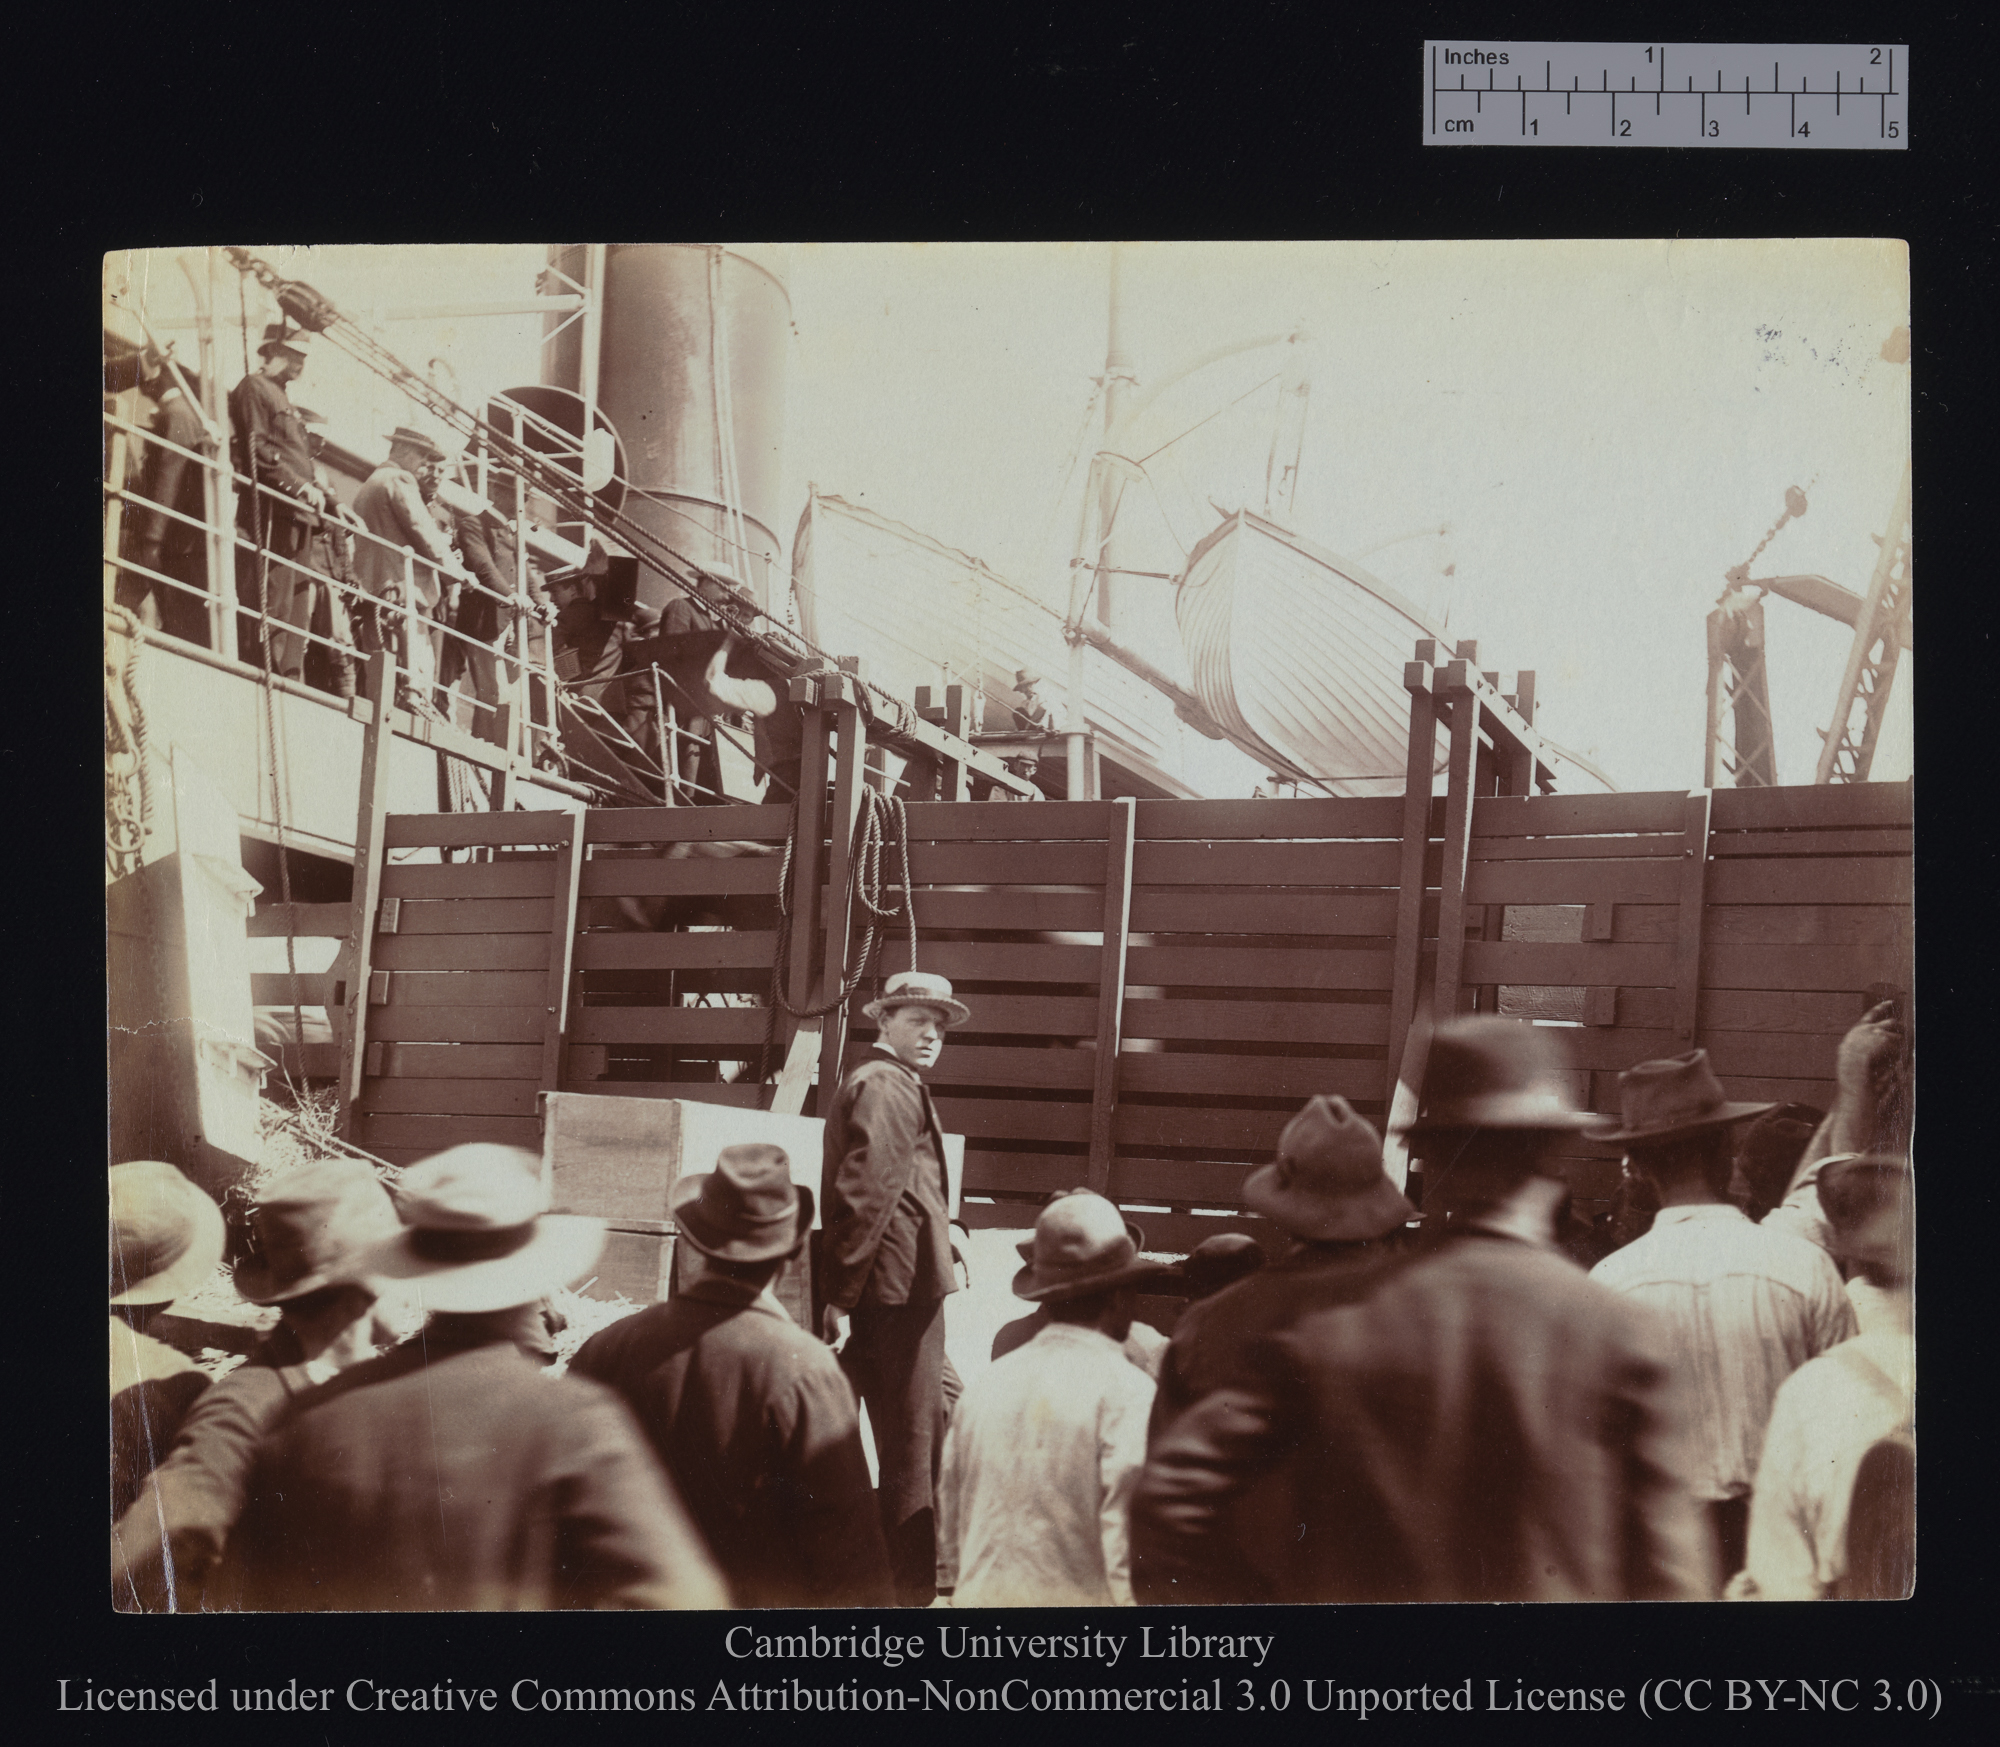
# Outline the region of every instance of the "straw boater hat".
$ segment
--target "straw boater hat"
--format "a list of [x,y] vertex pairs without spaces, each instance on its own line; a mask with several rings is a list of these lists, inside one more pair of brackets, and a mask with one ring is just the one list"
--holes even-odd
[[308,330],[293,328],[283,321],[269,324],[265,327],[262,341],[257,349],[260,356],[268,357],[271,352],[278,349],[285,349],[303,358],[309,355],[309,348],[313,337]]
[[258,1253],[237,1262],[233,1277],[239,1295],[260,1306],[280,1304],[354,1277],[349,1270],[363,1251],[400,1233],[401,1227],[392,1198],[371,1169],[360,1161],[328,1159],[301,1164],[274,1177],[259,1197],[251,1217]]
[[1065,1194],[1045,1206],[1037,1220],[1028,1263],[1011,1282],[1014,1295],[1031,1302],[1061,1302],[1167,1273],[1167,1264],[1140,1260],[1133,1234],[1114,1203],[1093,1192]]
[[864,1013],[879,1023],[891,1010],[908,1005],[924,1005],[936,1008],[945,1015],[944,1022],[947,1027],[962,1024],[971,1018],[970,1009],[954,997],[952,984],[943,976],[911,970],[890,976],[881,997],[863,1006]]
[[1598,1119],[1578,1108],[1569,1089],[1566,1058],[1552,1031],[1518,1020],[1495,1015],[1458,1017],[1440,1023],[1431,1040],[1418,1118],[1407,1131],[1411,1140],[1445,1131],[1488,1129],[1523,1131],[1576,1131],[1592,1126]]
[[433,438],[424,432],[411,427],[399,425],[390,433],[386,434],[385,440],[389,442],[392,448],[402,445],[423,449],[436,458],[443,459],[446,453]]
[[1621,1121],[1591,1128],[1591,1139],[1628,1144],[1654,1142],[1750,1120],[1776,1108],[1772,1102],[1726,1101],[1704,1050],[1698,1049],[1676,1057],[1640,1063],[1619,1076]]
[[713,1171],[685,1177],[675,1186],[670,1202],[681,1236],[700,1253],[726,1262],[757,1263],[793,1256],[806,1241],[812,1224],[814,1199],[810,1190],[792,1183],[788,1155],[774,1144],[745,1144],[722,1148]]
[[1386,1235],[1417,1217],[1415,1209],[1388,1177],[1383,1167],[1381,1140],[1372,1126],[1354,1112],[1343,1097],[1314,1096],[1281,1133],[1276,1160],[1245,1179],[1241,1195],[1247,1207],[1272,1219],[1296,1237],[1315,1242],[1360,1242]]
[[427,1310],[463,1313],[493,1311],[533,1302],[578,1278],[596,1259],[605,1243],[605,1223],[595,1218],[546,1214],[538,1157],[523,1149],[489,1143],[464,1143],[410,1167],[403,1174],[396,1198],[406,1229],[372,1247],[351,1265],[357,1278],[413,1282],[412,1296]]
[[136,1161],[109,1168],[110,1228],[110,1304],[166,1304],[188,1293],[212,1275],[222,1259],[225,1242],[224,1220],[216,1203],[169,1162]]

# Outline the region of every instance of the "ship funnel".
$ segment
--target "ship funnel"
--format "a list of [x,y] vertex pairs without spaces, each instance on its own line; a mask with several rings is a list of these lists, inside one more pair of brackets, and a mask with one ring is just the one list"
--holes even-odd
[[[778,535],[786,370],[791,312],[788,290],[776,272],[734,249],[688,244],[611,245],[601,248],[600,317],[595,321],[552,322],[544,357],[544,382],[585,393],[584,348],[596,338],[596,404],[618,434],[627,460],[624,512],[698,567],[733,584],[759,608],[782,616],[783,569]],[[593,270],[588,245],[556,245],[549,251],[552,268],[581,284]],[[670,593],[666,580],[648,568],[641,571],[640,596],[648,605],[662,606]]]

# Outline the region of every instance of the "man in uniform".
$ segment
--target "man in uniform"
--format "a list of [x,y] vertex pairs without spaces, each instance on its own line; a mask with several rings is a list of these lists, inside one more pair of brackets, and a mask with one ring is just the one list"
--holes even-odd
[[971,1017],[942,976],[911,971],[892,976],[882,997],[863,1009],[880,1027],[873,1053],[840,1086],[824,1124],[821,1198],[823,1226],[815,1273],[823,1337],[837,1349],[868,1412],[880,1467],[878,1501],[899,1599],[904,1605],[927,1606],[936,1592],[936,1490],[946,1415],[944,1298],[955,1290],[943,1132],[921,1073],[936,1063],[946,1029]]
[[[263,614],[281,626],[306,626],[311,606],[310,584],[284,560],[301,555],[326,496],[316,477],[305,424],[290,400],[286,387],[304,371],[311,335],[279,323],[268,325],[258,351],[263,363],[232,390],[229,397],[235,472],[253,483],[238,494],[238,527],[252,548],[238,547],[239,654],[248,662],[260,659]],[[273,638],[273,671],[284,671],[276,665],[281,639]],[[300,647],[300,639],[281,640]]]
[[163,355],[149,350],[141,360],[142,392],[157,405],[151,429],[158,442],[147,443],[136,495],[177,514],[135,507],[130,555],[144,570],[167,576],[196,592],[171,587],[142,572],[121,571],[117,587],[117,603],[135,609],[145,624],[197,643],[209,641],[205,600],[208,584],[205,545],[203,468],[188,452],[213,454],[206,423],[188,391],[196,386]]

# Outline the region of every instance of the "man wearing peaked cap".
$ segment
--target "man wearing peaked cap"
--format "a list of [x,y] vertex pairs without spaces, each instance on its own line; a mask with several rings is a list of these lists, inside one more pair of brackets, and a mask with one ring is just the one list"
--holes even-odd
[[1152,1380],[1126,1359],[1121,1346],[1132,1324],[1134,1288],[1167,1272],[1164,1264],[1143,1259],[1132,1231],[1115,1205],[1099,1194],[1084,1192],[1059,1196],[1042,1208],[1024,1266],[1012,1281],[1015,1296],[1048,1307],[1050,1323],[1026,1345],[998,1360],[967,1389],[950,1422],[940,1485],[939,1580],[959,1606],[1106,1605],[1132,1603],[1127,1519],[1131,1490],[1144,1457],[1145,1421],[1153,1391]]
[[245,1363],[205,1391],[184,1420],[170,1453],[113,1531],[114,1605],[125,1611],[228,1609],[231,1599],[203,1588],[244,1505],[244,1489],[260,1439],[294,1398],[348,1366],[374,1356],[373,1290],[349,1279],[353,1258],[400,1227],[393,1203],[370,1167],[358,1161],[329,1159],[301,1164],[274,1176],[257,1195],[251,1221],[255,1248],[233,1268],[236,1291],[251,1303],[279,1307],[282,1318]]
[[539,1158],[518,1148],[472,1142],[408,1167],[397,1190],[403,1225],[338,1266],[346,1278],[401,1282],[431,1314],[420,1336],[303,1394],[259,1451],[228,1558],[241,1564],[244,1606],[257,1611],[524,1610],[570,1607],[710,1607],[727,1605],[726,1589],[628,1410],[608,1391],[582,1379],[544,1376],[515,1346],[518,1315],[592,1266],[604,1240],[600,1220],[546,1214]]
[[702,1531],[739,1607],[891,1606],[894,1592],[852,1390],[826,1344],[793,1324],[771,1289],[780,1268],[806,1241],[813,1219],[814,1195],[792,1183],[788,1155],[773,1144],[723,1148],[712,1171],[681,1178],[671,1198],[680,1238],[700,1257],[700,1272],[671,1298],[615,1323],[583,1343],[570,1370],[614,1389],[632,1408]]
[[110,1240],[109,1381],[113,1519],[127,1508],[149,1472],[165,1455],[183,1418],[207,1384],[207,1377],[186,1357],[146,1330],[174,1301],[208,1281],[220,1263],[225,1245],[224,1222],[216,1203],[172,1165],[161,1161],[134,1161],[109,1170]]
[[1448,1166],[1454,1213],[1435,1246],[1388,1273],[1363,1300],[1316,1311],[1249,1350],[1246,1384],[1221,1388],[1181,1417],[1153,1447],[1135,1513],[1170,1580],[1177,1560],[1193,1568],[1231,1502],[1274,1466],[1290,1495],[1290,1531],[1275,1561],[1274,1600],[1323,1602],[1691,1598],[1713,1594],[1713,1563],[1703,1523],[1680,1475],[1685,1404],[1650,1316],[1587,1278],[1553,1246],[1551,1214],[1565,1192],[1555,1144],[1594,1120],[1571,1103],[1556,1035],[1498,1016],[1466,1016],[1441,1023],[1433,1040],[1413,1143]]
[[923,1073],[937,1063],[946,1030],[972,1017],[944,977],[912,970],[891,976],[881,997],[864,1007],[879,1032],[870,1056],[848,1074],[832,1101],[824,1123],[821,1184],[822,1227],[815,1255],[814,1283],[824,1339],[840,1348],[843,1364],[867,1408],[880,1468],[878,1497],[898,1593],[905,1605],[928,1606],[936,1587],[935,1491],[947,1410],[943,1299],[955,1290],[943,1133]]
[[1620,1076],[1621,1120],[1592,1130],[1594,1138],[1624,1144],[1633,1169],[1654,1186],[1660,1206],[1647,1233],[1597,1263],[1591,1278],[1654,1311],[1668,1334],[1673,1363],[1692,1382],[1695,1408],[1691,1485],[1710,1515],[1725,1581],[1744,1564],[1750,1497],[1771,1409],[1780,1386],[1801,1364],[1855,1334],[1854,1313],[1834,1263],[1820,1247],[1780,1227],[1753,1224],[1728,1198],[1733,1158],[1730,1129],[1770,1112],[1771,1103],[1727,1100],[1703,1049],[1638,1065]]
[[[443,452],[429,436],[413,427],[399,426],[386,436],[389,452],[362,485],[352,506],[368,537],[357,535],[353,569],[358,585],[386,606],[372,609],[380,623],[399,627],[406,567],[412,580],[420,617],[433,621],[449,617],[455,605],[455,586],[449,594],[436,566],[455,566],[450,544],[423,499],[417,472],[440,458]],[[400,650],[407,685],[426,689],[437,680],[442,652],[442,632],[420,627],[414,649]],[[363,648],[369,652],[392,640],[373,626],[363,629]]]
[[293,633],[307,627],[311,603],[310,586],[290,561],[301,556],[327,498],[316,473],[305,423],[289,398],[288,387],[305,369],[310,336],[281,322],[267,326],[258,351],[261,363],[232,389],[228,398],[232,435],[232,462],[239,480],[237,524],[244,541],[237,548],[238,650],[246,661],[260,660],[268,613],[273,671],[287,671],[283,663],[304,645]]
[[[1380,1136],[1341,1096],[1316,1096],[1285,1126],[1274,1162],[1251,1174],[1243,1186],[1243,1202],[1275,1227],[1270,1243],[1284,1252],[1263,1269],[1183,1311],[1163,1362],[1148,1441],[1156,1444],[1183,1413],[1220,1388],[1242,1381],[1250,1348],[1315,1310],[1364,1297],[1403,1253],[1402,1234],[1416,1213],[1384,1171]],[[1198,1573],[1169,1554],[1159,1574],[1153,1571],[1148,1528],[1136,1530],[1135,1588],[1143,1602],[1247,1602],[1270,1598],[1276,1580],[1269,1551],[1289,1533],[1288,1504],[1277,1487],[1260,1484],[1217,1523]]]

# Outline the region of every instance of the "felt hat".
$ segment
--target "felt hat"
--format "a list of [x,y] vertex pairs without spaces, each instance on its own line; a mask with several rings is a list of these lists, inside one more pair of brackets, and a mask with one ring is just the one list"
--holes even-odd
[[1738,1164],[1747,1190],[1771,1200],[1781,1198],[1805,1149],[1827,1114],[1816,1107],[1799,1103],[1783,1103],[1753,1120],[1744,1131],[1739,1142]]
[[1013,1295],[1032,1302],[1060,1302],[1168,1273],[1166,1264],[1139,1260],[1137,1244],[1115,1204],[1093,1192],[1064,1194],[1045,1206],[1037,1220],[1028,1265],[1019,1271],[1012,1282]]
[[293,411],[301,422],[309,426],[324,426],[327,422],[325,415],[306,407],[294,404]]
[[1498,1014],[1455,1017],[1439,1024],[1432,1036],[1417,1119],[1407,1131],[1411,1139],[1449,1130],[1490,1129],[1538,1131],[1583,1130],[1599,1119],[1577,1107],[1567,1082],[1568,1061],[1553,1031]]
[[601,1219],[546,1213],[538,1156],[523,1149],[491,1143],[464,1143],[407,1168],[395,1194],[405,1229],[371,1247],[350,1265],[353,1275],[364,1280],[411,1282],[413,1297],[427,1310],[474,1314],[532,1302],[573,1281],[592,1265],[604,1246],[605,1228]]
[[944,1013],[946,1027],[962,1024],[971,1018],[970,1009],[954,997],[951,982],[940,975],[911,970],[897,973],[889,978],[881,996],[863,1007],[864,1014],[879,1023],[888,1012],[905,1005],[928,1005]]
[[238,1293],[249,1302],[262,1305],[280,1304],[353,1277],[349,1269],[361,1252],[400,1233],[401,1224],[389,1193],[369,1167],[358,1160],[329,1159],[303,1163],[275,1176],[257,1198],[251,1217],[258,1252],[237,1262],[233,1276]]
[[1228,1232],[1204,1239],[1182,1262],[1176,1271],[1198,1297],[1208,1296],[1262,1268],[1267,1260],[1261,1246],[1248,1233]]
[[672,1193],[671,1207],[681,1235],[700,1253],[728,1262],[757,1263],[791,1256],[804,1244],[811,1228],[815,1200],[810,1190],[792,1183],[788,1156],[782,1148],[767,1144],[742,1144],[721,1149],[714,1170],[682,1178]]
[[1341,1097],[1318,1095],[1291,1119],[1282,1133],[1275,1162],[1251,1174],[1242,1185],[1244,1205],[1272,1219],[1296,1237],[1315,1242],[1359,1242],[1383,1236],[1417,1217],[1414,1208],[1384,1172],[1381,1138]]
[[1032,669],[1025,668],[1016,671],[1014,682],[1014,690],[1019,691],[1030,685],[1038,685],[1044,683],[1043,676]]
[[[1124,1220],[1125,1229],[1132,1241],[1136,1253],[1146,1249],[1146,1238],[1142,1227],[1128,1218]],[[1034,1238],[1032,1232],[1030,1238],[1016,1243],[1017,1252],[1024,1262],[1032,1262],[1034,1255]],[[1078,1186],[1060,1192],[1050,1197],[1050,1202],[1070,1196],[1097,1194],[1086,1186]]]
[[171,1164],[159,1161],[134,1161],[109,1168],[110,1231],[110,1304],[168,1304],[206,1281],[220,1264],[225,1244],[224,1220],[215,1202]]
[[1589,1129],[1591,1139],[1628,1144],[1662,1140],[1752,1119],[1776,1108],[1773,1102],[1727,1101],[1704,1050],[1697,1049],[1679,1056],[1641,1063],[1619,1075],[1620,1121]]
[[446,453],[433,438],[424,432],[408,426],[399,425],[384,438],[393,446],[403,445],[423,449],[437,459],[443,459]]
[[301,357],[308,356],[313,336],[308,330],[295,328],[281,321],[266,325],[261,342],[257,349],[260,356],[268,356],[273,350],[286,349]]

